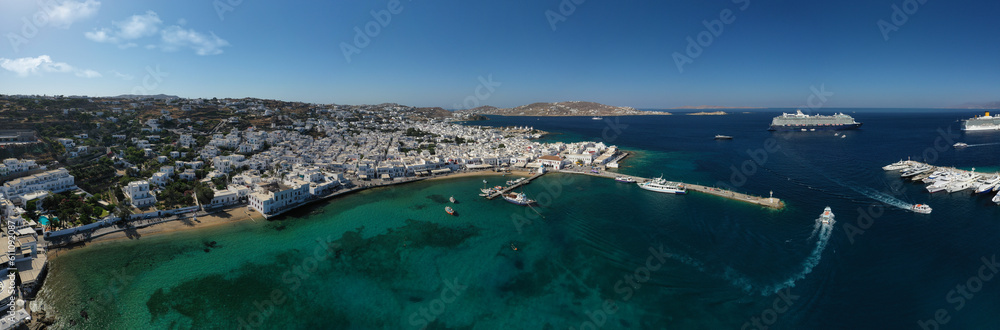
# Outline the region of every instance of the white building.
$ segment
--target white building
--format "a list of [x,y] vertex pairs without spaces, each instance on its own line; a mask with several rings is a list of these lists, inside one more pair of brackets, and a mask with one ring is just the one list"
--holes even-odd
[[309,195],[309,184],[300,180],[290,180],[286,183],[292,183],[292,186],[280,183],[272,183],[261,186],[259,191],[250,194],[248,199],[250,207],[259,212],[266,217],[277,214],[297,206],[304,202]]
[[149,182],[145,181],[135,181],[128,184],[123,190],[124,194],[130,201],[131,205],[137,208],[141,208],[151,206],[156,203],[156,198],[151,193],[149,186]]
[[4,193],[8,199],[12,200],[29,194],[41,192],[48,192],[57,193],[70,190],[76,188],[75,183],[75,179],[66,168],[62,168],[55,170],[49,171],[8,181],[0,188]]
[[238,204],[243,201],[246,200],[250,193],[249,189],[245,187],[236,185],[229,185],[226,190],[214,190],[214,196],[211,202],[202,206],[207,207],[223,207]]

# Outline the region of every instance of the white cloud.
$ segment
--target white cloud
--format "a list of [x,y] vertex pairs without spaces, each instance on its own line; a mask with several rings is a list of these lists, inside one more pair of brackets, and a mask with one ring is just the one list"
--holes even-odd
[[117,28],[116,35],[121,38],[129,40],[154,35],[158,30],[162,22],[154,11],[148,11],[143,15],[134,15],[122,22],[113,22],[113,25]]
[[178,26],[171,26],[161,31],[162,42],[161,49],[171,51],[187,47],[195,50],[196,54],[201,55],[217,55],[223,52],[221,48],[230,45],[226,40],[220,38],[211,32],[207,35],[188,29],[184,29]]
[[75,75],[79,77],[90,78],[98,78],[103,76],[98,72],[93,70],[85,69],[87,70],[76,70]]
[[91,32],[85,32],[84,34],[86,38],[97,42],[118,42],[115,38],[110,35],[110,31],[105,28],[101,28]]
[[39,1],[42,5],[42,9],[48,16],[49,23],[56,27],[63,28],[69,28],[71,24],[77,21],[88,18],[96,14],[100,7],[101,2],[93,0],[79,1],[67,0],[65,1],[49,1],[46,3]]
[[89,78],[95,78],[103,76],[95,71],[87,69],[77,69],[66,63],[62,62],[55,62],[47,55],[41,55],[37,57],[27,57],[14,59],[0,58],[0,68],[16,73],[19,77],[26,77],[33,74],[39,74],[44,72],[65,73],[71,72],[80,77]]
[[128,81],[133,79],[135,77],[133,76],[128,74],[124,74],[119,72],[115,70],[111,70],[113,71],[109,71],[115,75],[115,77]]
[[[126,41],[154,35],[157,33],[162,22],[157,14],[152,11],[148,11],[144,14],[138,15],[133,15],[123,21],[112,21],[113,29],[105,28],[100,28],[93,31],[84,33],[85,37],[93,41],[119,44]],[[126,43],[123,48],[130,48],[130,43]]]
[[222,48],[229,46],[228,42],[211,32],[207,34],[190,29],[180,27],[187,24],[186,20],[182,18],[177,21],[179,25],[172,25],[161,29],[162,21],[154,11],[148,11],[144,14],[131,16],[125,20],[112,22],[113,28],[100,28],[93,31],[84,33],[86,38],[96,42],[117,44],[122,49],[137,47],[137,43],[128,41],[153,36],[159,31],[160,44],[146,44],[145,49],[160,49],[164,51],[175,51],[185,48],[189,48],[199,55],[217,55],[223,52]]

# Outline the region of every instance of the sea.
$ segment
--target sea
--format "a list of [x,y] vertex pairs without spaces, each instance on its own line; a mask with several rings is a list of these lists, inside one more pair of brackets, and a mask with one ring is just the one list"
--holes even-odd
[[[694,192],[684,195],[659,194],[604,178],[550,172],[521,189],[540,204],[531,208],[478,197],[480,187],[502,184],[514,176],[486,176],[427,181],[363,191],[313,204],[274,219],[98,244],[58,253],[36,302],[55,314],[58,327],[96,329],[709,329],[999,329],[1000,279],[996,257],[1000,250],[1000,209],[988,195],[928,193],[922,184],[906,181],[881,166],[908,159],[983,172],[1000,171],[1000,132],[962,133],[957,120],[981,114],[971,110],[898,109],[822,109],[819,113],[845,112],[865,124],[858,130],[838,132],[771,132],[766,130],[772,117],[795,109],[753,109],[717,116],[688,115],[604,117],[493,117],[464,125],[531,127],[549,132],[541,142],[599,141],[631,152],[615,172],[695,183],[781,199],[787,207],[777,210]],[[932,214],[917,214],[904,209],[915,202],[932,206]],[[836,220],[825,224],[818,218],[828,206]],[[733,140],[714,140],[716,133],[732,136]],[[443,207],[452,206],[459,215],[447,215]],[[966,142],[969,148],[953,149],[955,142]]]

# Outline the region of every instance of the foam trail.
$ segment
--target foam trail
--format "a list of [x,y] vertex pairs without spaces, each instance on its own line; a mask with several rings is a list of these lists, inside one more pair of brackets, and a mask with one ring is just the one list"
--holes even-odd
[[807,239],[807,240],[812,239],[819,230],[821,227],[822,223],[819,221],[817,221],[814,226],[814,228]]
[[971,144],[966,147],[969,147],[987,146],[989,145],[996,145],[1000,144],[1000,142],[996,142],[998,143],[989,143],[975,144]]
[[867,187],[850,185],[848,187],[870,198],[874,199],[891,206],[906,210],[911,210],[912,205],[892,196],[887,194]]
[[764,295],[774,294],[786,288],[794,287],[796,281],[803,279],[820,263],[823,251],[824,251],[833,232],[833,226],[836,221],[832,221],[828,224],[822,224],[821,219],[816,219],[817,223],[820,224],[821,229],[819,233],[819,237],[813,250],[810,254],[804,261],[802,265],[802,270],[798,273],[790,277],[784,281],[762,289],[761,292]]

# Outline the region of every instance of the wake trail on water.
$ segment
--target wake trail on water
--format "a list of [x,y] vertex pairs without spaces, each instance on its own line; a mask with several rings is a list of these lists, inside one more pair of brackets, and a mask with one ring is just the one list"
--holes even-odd
[[[819,235],[813,249],[801,264],[801,270],[786,279],[770,284],[761,284],[742,273],[728,266],[725,267],[721,277],[734,286],[746,292],[757,292],[763,296],[767,296],[788,288],[794,287],[796,281],[803,279],[821,262],[822,255],[833,233],[833,226],[836,222],[832,220],[829,224],[822,223],[821,218],[817,218],[813,233],[808,239],[812,239],[818,231]],[[704,263],[688,255],[671,251],[667,256],[672,259],[694,268],[703,273],[712,274],[706,267]]]
[[1000,145],[1000,142],[995,142],[997,143],[988,143],[974,144],[970,144],[966,146],[968,147],[976,147],[983,146],[996,145]]

